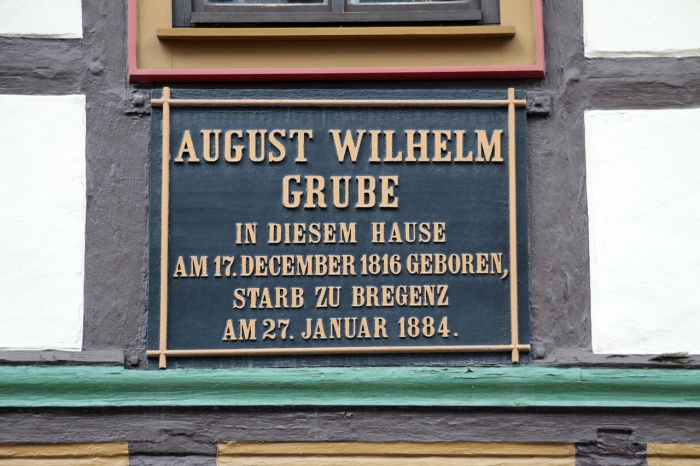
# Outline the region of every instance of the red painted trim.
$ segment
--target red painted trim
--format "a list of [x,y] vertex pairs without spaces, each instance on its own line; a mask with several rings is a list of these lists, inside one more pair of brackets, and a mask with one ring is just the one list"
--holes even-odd
[[407,79],[459,79],[470,78],[474,79],[493,78],[540,78],[544,76],[542,69],[535,65],[515,67],[431,67],[381,68],[343,68],[255,69],[239,69],[233,70],[211,69],[183,70],[160,69],[136,70],[130,74],[130,82],[157,82],[161,81],[172,82],[231,81],[276,81],[280,80],[297,81],[307,81],[315,79],[344,80]]
[[262,68],[240,69],[137,69],[137,44],[136,35],[137,27],[136,0],[128,0],[128,39],[129,65],[128,76],[130,82],[174,82],[231,81],[306,81],[322,79],[331,80],[365,80],[408,79],[424,80],[435,79],[473,79],[496,78],[543,78],[545,74],[545,56],[543,18],[543,0],[535,0],[536,54],[537,65],[511,66],[416,67],[402,67],[390,68],[378,67],[356,68]]
[[541,77],[545,77],[546,71],[545,49],[544,26],[543,0],[535,0],[535,17],[536,39],[536,53],[537,67],[542,73]]
[[131,78],[144,71],[137,69],[137,13],[136,0],[128,0],[127,5],[128,47],[128,77],[129,81],[135,81]]

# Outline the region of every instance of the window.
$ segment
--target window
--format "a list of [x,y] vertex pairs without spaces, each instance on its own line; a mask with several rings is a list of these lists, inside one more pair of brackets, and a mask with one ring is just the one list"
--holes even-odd
[[352,25],[441,24],[457,25],[462,24],[500,24],[500,0],[173,0],[173,27],[212,27],[221,26],[228,27],[260,25],[271,26],[308,25],[321,24]]
[[[540,78],[544,76],[545,65],[542,0],[471,0],[468,5],[465,0],[338,0],[344,9],[383,7],[414,9],[410,18],[388,23],[374,22],[313,22],[311,18],[314,8],[326,8],[331,14],[334,0],[232,0],[195,4],[190,0],[127,0],[129,17],[129,78],[131,82],[296,80],[295,81],[376,79],[447,79],[517,77]],[[302,23],[276,22],[226,23],[223,14],[232,14],[248,8],[254,21],[262,21],[261,12],[310,8],[312,11],[302,12]],[[421,8],[437,8],[450,2],[478,14],[480,19],[465,22],[433,21],[426,24]],[[197,11],[205,6],[223,8],[223,11]],[[195,22],[208,14],[215,23]],[[390,16],[399,17],[399,13],[390,11]]]

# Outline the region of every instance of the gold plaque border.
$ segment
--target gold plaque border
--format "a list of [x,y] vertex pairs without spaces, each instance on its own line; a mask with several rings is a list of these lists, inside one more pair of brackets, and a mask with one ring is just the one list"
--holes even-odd
[[[373,100],[285,99],[281,100],[261,99],[172,99],[170,87],[163,87],[163,98],[151,100],[152,107],[162,107],[162,175],[161,198],[160,307],[159,349],[147,351],[147,357],[159,357],[159,369],[167,368],[167,357],[265,356],[284,355],[297,355],[420,353],[483,352],[511,352],[512,364],[519,364],[520,352],[530,352],[530,345],[519,344],[518,325],[517,221],[516,196],[516,168],[515,107],[526,107],[526,100],[515,100],[515,88],[509,88],[507,100]],[[511,345],[414,346],[307,348],[233,349],[177,350],[167,349],[168,295],[168,263],[170,156],[170,117],[171,107],[252,107],[451,107],[508,108],[509,217],[510,231],[509,239],[510,273]]]

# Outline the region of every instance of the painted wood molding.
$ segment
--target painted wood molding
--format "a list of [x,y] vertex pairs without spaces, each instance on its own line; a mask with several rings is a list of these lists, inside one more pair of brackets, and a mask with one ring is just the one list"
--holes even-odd
[[124,442],[118,443],[105,443],[26,445],[0,445],[0,466],[44,466],[129,466],[128,444]]
[[516,31],[514,26],[477,26],[405,27],[397,26],[393,27],[354,27],[350,28],[328,27],[304,28],[174,28],[157,28],[157,37],[161,40],[179,41],[195,40],[218,41],[239,40],[302,39],[306,40],[347,39],[361,38],[366,39],[377,39],[388,38],[392,39],[407,38],[442,38],[446,39],[463,38],[479,39],[490,38],[507,38],[515,36]]
[[672,369],[611,369],[542,367],[477,367],[467,368],[427,367],[313,368],[293,369],[183,370],[149,371],[90,366],[0,366],[0,407],[213,406],[446,406],[485,407],[597,407],[700,408],[700,370]]
[[275,466],[280,465],[357,466],[402,466],[406,465],[465,466],[575,466],[575,448],[574,444],[494,443],[429,443],[395,442],[381,443],[349,442],[244,443],[232,442],[218,443],[217,466]]

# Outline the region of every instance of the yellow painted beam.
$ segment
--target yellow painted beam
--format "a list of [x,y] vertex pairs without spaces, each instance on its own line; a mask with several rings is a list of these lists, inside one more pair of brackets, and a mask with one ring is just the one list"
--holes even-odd
[[127,442],[119,443],[95,443],[73,444],[29,445],[0,445],[0,466],[110,466],[129,466],[129,455]]
[[575,466],[575,446],[571,444],[531,443],[527,444],[509,443],[418,443],[408,442],[370,443],[364,442],[260,443],[220,442],[218,446],[217,465],[222,466],[279,466],[283,465],[316,466],[428,466]]
[[649,466],[692,466],[700,464],[700,445],[659,444],[647,444],[647,461]]

